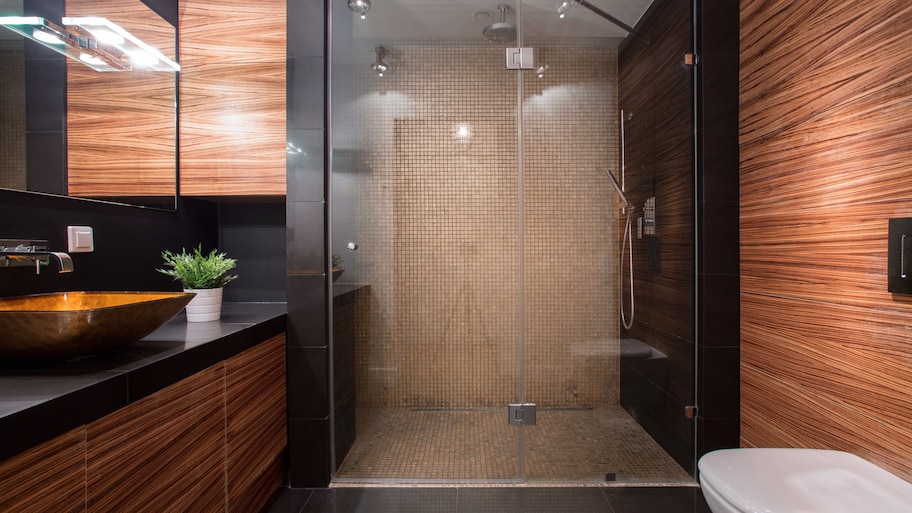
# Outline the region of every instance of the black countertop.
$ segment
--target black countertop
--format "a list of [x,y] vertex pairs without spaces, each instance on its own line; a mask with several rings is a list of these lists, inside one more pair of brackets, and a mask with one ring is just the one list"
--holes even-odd
[[65,360],[0,360],[0,457],[1,461],[79,426],[92,422],[198,372],[244,351],[286,330],[286,303],[224,303],[220,322],[187,323],[183,312],[151,334],[138,342],[91,357]]

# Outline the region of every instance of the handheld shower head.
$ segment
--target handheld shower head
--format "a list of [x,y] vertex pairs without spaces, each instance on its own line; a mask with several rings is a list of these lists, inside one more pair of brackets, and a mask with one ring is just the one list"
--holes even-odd
[[624,203],[626,208],[632,209],[632,204],[628,200],[625,195],[620,185],[612,173],[610,169],[606,169],[605,173],[616,190],[621,199]]

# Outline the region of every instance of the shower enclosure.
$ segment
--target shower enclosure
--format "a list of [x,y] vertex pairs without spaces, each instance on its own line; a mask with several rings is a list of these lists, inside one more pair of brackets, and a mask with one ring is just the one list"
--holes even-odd
[[[683,62],[663,62],[662,50],[671,34],[690,49],[690,2],[655,2],[682,6],[684,14],[638,38],[581,5],[558,14],[553,0],[419,2],[414,0],[331,2],[330,101],[331,247],[341,273],[333,284],[332,375],[334,482],[583,483],[692,483],[693,428],[680,410],[678,426],[649,427],[669,405],[650,395],[672,380],[693,403],[693,348],[668,346],[676,330],[693,331],[692,318],[671,320],[672,331],[660,327],[662,315],[693,316],[693,270],[676,253],[692,251],[692,228],[675,226],[692,213],[692,203],[669,207],[668,224],[634,240],[635,280],[644,280],[636,311],[645,320],[622,333],[619,314],[622,289],[630,290],[619,262],[622,230],[628,213],[604,171],[620,176],[623,151],[626,193],[638,218],[646,197],[675,198],[693,184],[693,129],[654,109],[662,102],[636,97],[647,89],[656,97],[681,99],[680,111],[692,111],[691,71]],[[634,392],[624,406],[622,340],[637,337],[649,353],[627,371],[655,385]],[[628,120],[625,148],[620,147],[620,61],[627,50],[638,56],[629,74],[635,114]],[[662,5],[624,1],[611,15],[633,25]],[[650,296],[679,281],[684,307],[650,314],[650,308],[667,306],[668,298],[649,303]],[[689,154],[662,155],[657,139],[672,130]],[[664,76],[657,66],[678,77],[673,91],[635,82]],[[657,233],[667,234],[672,260],[653,266],[663,247]],[[689,447],[669,449],[662,444],[689,438]],[[684,172],[670,173],[666,156]]]

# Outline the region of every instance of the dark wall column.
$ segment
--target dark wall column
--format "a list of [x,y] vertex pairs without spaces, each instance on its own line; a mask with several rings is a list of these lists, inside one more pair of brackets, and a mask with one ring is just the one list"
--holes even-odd
[[699,79],[698,98],[699,123],[698,142],[699,151],[698,216],[698,288],[700,292],[698,308],[698,428],[697,456],[718,448],[739,446],[739,391],[740,325],[739,302],[739,161],[738,145],[739,3],[726,0],[701,0],[698,16],[698,53],[701,59],[697,69]]
[[290,150],[287,154],[287,230],[288,352],[289,478],[292,487],[319,487],[328,485],[330,478],[330,443],[327,296],[328,289],[326,235],[327,201],[324,162],[326,126],[325,105],[326,6],[324,0],[287,0],[287,131]]

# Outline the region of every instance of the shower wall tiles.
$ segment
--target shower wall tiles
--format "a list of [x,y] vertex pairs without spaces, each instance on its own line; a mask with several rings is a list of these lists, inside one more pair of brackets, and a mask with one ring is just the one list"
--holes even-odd
[[[366,328],[359,334],[356,352],[357,401],[362,405],[394,405],[428,407],[497,407],[518,399],[520,339],[525,339],[526,399],[547,406],[617,403],[617,337],[615,200],[602,172],[616,163],[616,59],[614,49],[536,48],[540,58],[549,60],[550,75],[540,81],[530,72],[523,72],[524,165],[521,177],[518,149],[517,72],[504,70],[503,48],[408,46],[389,47],[386,58],[392,70],[382,78],[369,75],[369,61],[356,67],[366,71],[358,105],[362,117],[355,162],[361,186],[357,205],[359,252],[357,275],[371,286],[372,296],[360,305]],[[359,53],[374,57],[370,47]]]

